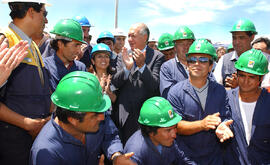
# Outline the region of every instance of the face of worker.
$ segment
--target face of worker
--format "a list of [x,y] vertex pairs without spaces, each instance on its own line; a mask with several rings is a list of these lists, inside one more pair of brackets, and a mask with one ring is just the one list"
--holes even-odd
[[237,53],[238,57],[239,56],[246,51],[250,49],[251,49],[251,43],[254,38],[254,35],[250,36],[247,35],[246,32],[242,32],[240,31],[238,32],[232,32],[232,38],[233,42],[232,40],[233,47]]
[[177,54],[177,56],[182,58],[186,58],[186,53],[188,53],[189,48],[193,42],[195,40],[189,39],[185,39],[181,40],[176,40],[175,43],[175,50]]
[[114,50],[113,47],[114,49],[114,44],[112,40],[110,39],[103,39],[99,41],[101,42],[99,43],[103,43],[107,45],[108,47],[109,45],[110,50],[113,51]]
[[101,52],[99,52],[94,55],[94,59],[92,59],[92,63],[95,65],[96,69],[100,69],[105,70],[109,67],[110,63],[110,57],[109,53]]
[[83,33],[84,37],[84,41],[88,42],[89,44],[89,37],[90,27],[84,26],[82,26]]
[[173,47],[172,49],[164,50],[161,51],[165,56],[166,61],[171,59],[175,57],[175,52]]
[[153,42],[148,42],[148,44],[147,45],[151,48],[155,50],[157,50],[157,47],[156,42],[155,42],[151,41]]
[[125,41],[126,37],[124,36],[115,36],[115,41],[114,48],[118,50],[121,50],[124,46],[125,45]]
[[74,40],[73,40],[70,42],[66,43],[66,45],[60,41],[58,41],[59,52],[63,52],[60,55],[64,61],[62,62],[66,63],[73,62],[75,58],[79,55],[82,43],[78,41]]
[[[213,65],[212,63],[210,66],[210,62],[211,56],[206,54],[191,54],[187,57],[188,69],[190,77],[191,78],[202,79],[206,79],[208,75],[209,71],[210,73]],[[203,57],[204,57],[208,58],[208,62],[200,62],[199,63],[198,58]],[[189,62],[188,58],[192,58],[193,57],[197,58],[197,60],[195,63]]]
[[260,42],[253,44],[253,48],[258,50],[262,50],[261,51],[269,54],[270,52],[270,50],[267,49],[267,46],[265,42]]
[[174,140],[176,137],[176,131],[177,133],[176,125],[173,125],[175,126],[160,128],[158,128],[156,134],[154,133],[150,133],[149,136],[151,140],[155,146],[161,145],[164,146],[169,147],[173,144]]
[[257,91],[257,90],[259,87],[262,80],[262,76],[261,78],[261,80],[259,75],[256,75],[249,73],[241,71],[238,70],[237,73],[237,79],[240,91],[241,92],[252,93],[253,91],[255,95]]
[[80,120],[75,120],[72,123],[75,129],[77,129],[77,131],[82,133],[93,132],[97,132],[99,130],[99,126],[100,122],[104,120],[104,113],[87,112],[86,113],[86,114],[82,122],[78,121]]
[[48,22],[47,17],[46,19],[47,13],[47,12],[44,5],[43,5],[40,12],[36,12],[33,8],[30,8],[33,14],[33,21],[34,23],[32,29],[35,29],[36,31],[36,33],[41,34],[42,34],[45,27],[45,24],[49,23]]
[[147,34],[142,35],[140,32],[140,31],[142,28],[142,26],[138,25],[133,25],[129,30],[128,36],[128,40],[131,50],[134,50],[136,48],[142,50],[146,46],[147,38]]

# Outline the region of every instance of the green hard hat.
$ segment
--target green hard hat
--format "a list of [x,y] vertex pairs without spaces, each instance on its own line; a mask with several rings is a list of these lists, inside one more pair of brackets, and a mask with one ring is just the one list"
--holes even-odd
[[58,21],[54,27],[52,31],[50,31],[50,33],[55,34],[57,39],[64,39],[70,41],[72,41],[72,39],[76,40],[80,42],[85,43],[85,41],[83,41],[83,32],[80,24],[76,21],[72,19],[63,19],[59,21]]
[[229,44],[227,48],[227,51],[231,49],[233,49],[233,45],[231,44]]
[[176,41],[176,40],[189,39],[195,40],[195,37],[193,32],[186,26],[180,26],[174,34],[174,36],[173,40]]
[[170,103],[165,99],[161,97],[153,97],[145,101],[141,109],[140,114],[138,121],[140,124],[148,126],[167,127],[169,127],[177,124],[182,118],[181,116],[174,112]]
[[102,89],[96,76],[88,72],[80,71],[75,71],[68,74],[62,78],[57,87],[54,93],[52,94],[51,99],[54,104],[59,107],[64,108],[71,111],[86,112],[104,112],[108,110],[111,106],[111,102],[110,98],[106,95],[102,93]]
[[234,25],[231,31],[230,32],[245,31],[253,32],[254,34],[258,34],[257,33],[254,23],[247,19],[241,19],[237,21]]
[[263,53],[259,50],[253,49],[251,49],[247,51],[243,53],[242,53],[238,60],[235,63],[235,68],[242,71],[253,74],[258,75],[264,75],[268,73],[268,61]]
[[187,57],[191,54],[197,53],[206,54],[210,55],[213,59],[214,60],[218,59],[217,58],[217,56],[216,51],[214,47],[210,42],[205,39],[198,39],[193,42],[193,43],[190,47],[188,53],[186,55]]
[[172,49],[174,46],[173,37],[174,36],[168,33],[164,33],[159,37],[158,44],[158,49],[162,51],[165,50]]

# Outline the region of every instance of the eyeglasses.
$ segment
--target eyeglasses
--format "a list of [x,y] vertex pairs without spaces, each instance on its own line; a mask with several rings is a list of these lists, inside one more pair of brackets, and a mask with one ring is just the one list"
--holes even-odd
[[201,63],[207,63],[211,60],[209,58],[205,57],[189,57],[188,59],[187,57],[187,62],[190,63],[194,64],[198,61]]

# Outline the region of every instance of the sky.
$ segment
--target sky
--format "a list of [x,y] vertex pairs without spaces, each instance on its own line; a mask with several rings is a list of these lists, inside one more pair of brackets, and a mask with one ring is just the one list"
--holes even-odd
[[[161,34],[166,32],[174,34],[177,29],[180,25],[187,25],[194,33],[196,38],[206,38],[211,39],[213,43],[219,42],[224,43],[231,43],[231,33],[229,32],[236,21],[242,18],[250,19],[255,25],[259,36],[270,36],[270,0],[187,0],[119,0],[118,13],[118,27],[125,31],[127,34],[131,25],[138,22],[142,22],[149,26],[151,37],[158,39]],[[90,33],[93,37],[92,41],[93,43],[102,31],[113,31],[115,19],[115,0],[47,0],[52,6],[46,7],[48,14],[47,18],[49,22],[46,26],[46,30],[50,31],[58,20],[65,18],[71,18],[77,15],[82,15],[86,16],[94,27],[91,28]],[[8,5],[0,3],[0,27],[6,27],[11,20],[9,16],[10,11]]]

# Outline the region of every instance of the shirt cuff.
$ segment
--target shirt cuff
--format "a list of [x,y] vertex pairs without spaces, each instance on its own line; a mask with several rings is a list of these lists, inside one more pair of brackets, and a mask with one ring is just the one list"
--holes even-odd
[[139,70],[139,72],[143,73],[143,72],[145,68],[146,64],[144,64],[143,67],[142,66]]
[[124,71],[124,80],[127,80],[130,73],[130,70],[127,69],[126,66],[123,67]]

